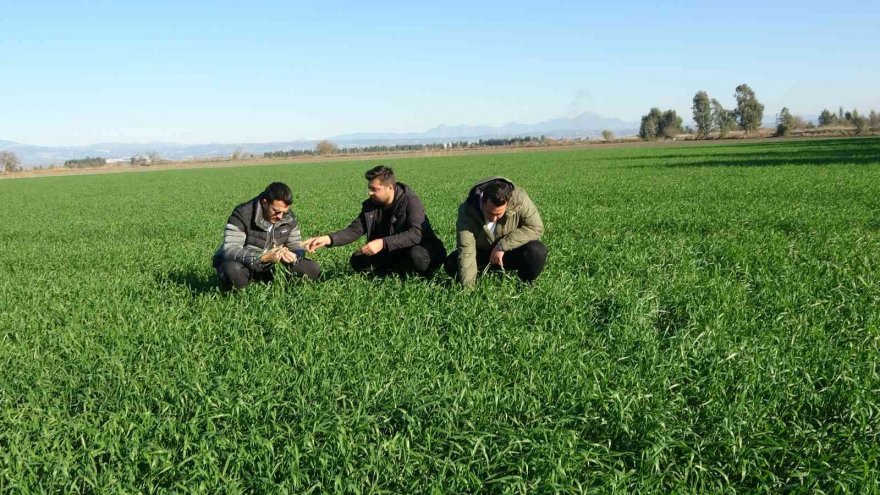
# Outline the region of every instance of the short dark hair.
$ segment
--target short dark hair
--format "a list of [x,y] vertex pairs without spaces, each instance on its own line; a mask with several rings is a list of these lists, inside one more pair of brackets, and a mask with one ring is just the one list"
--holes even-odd
[[483,198],[490,201],[497,206],[506,205],[512,196],[513,188],[512,184],[501,180],[494,180],[488,183],[487,183],[483,190]]
[[260,194],[260,199],[264,199],[269,203],[280,200],[289,206],[292,202],[292,193],[290,188],[286,184],[279,182],[273,182],[267,186],[265,190]]
[[391,168],[381,165],[368,170],[365,174],[365,179],[370,182],[378,178],[383,185],[387,186],[396,184],[396,180],[394,172]]

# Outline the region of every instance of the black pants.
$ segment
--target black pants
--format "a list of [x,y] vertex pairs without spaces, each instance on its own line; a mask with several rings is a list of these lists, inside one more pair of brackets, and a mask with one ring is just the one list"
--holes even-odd
[[[241,289],[247,286],[251,281],[262,282],[268,282],[274,280],[274,272],[271,268],[265,271],[253,271],[243,264],[236,261],[224,261],[217,270],[220,283],[220,287],[222,291],[228,291],[234,289]],[[321,272],[320,266],[315,261],[303,258],[298,263],[294,264],[280,263],[289,276],[305,278],[313,280],[318,278]]]
[[383,250],[372,257],[358,252],[352,255],[350,259],[350,264],[355,271],[373,271],[381,276],[392,272],[400,274],[413,273],[420,275],[430,275],[443,264],[446,254],[447,253],[441,242],[436,245],[419,245],[390,252]]
[[[548,249],[541,241],[531,241],[521,246],[504,253],[503,264],[505,270],[515,270],[519,278],[526,282],[534,281],[543,271],[546,261]],[[458,250],[454,250],[445,261],[445,270],[450,277],[457,278],[459,265],[458,258]],[[489,257],[492,251],[485,251],[477,250],[477,266],[481,272],[489,263]],[[490,269],[501,269],[494,265]]]

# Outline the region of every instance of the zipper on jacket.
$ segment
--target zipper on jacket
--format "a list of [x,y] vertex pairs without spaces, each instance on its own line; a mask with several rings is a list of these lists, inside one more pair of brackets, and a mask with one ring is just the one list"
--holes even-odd
[[[270,249],[272,247],[274,247],[274,230],[275,224],[270,224],[269,229],[267,232],[267,237],[266,244],[264,247],[264,252]],[[271,243],[271,247],[270,246]]]

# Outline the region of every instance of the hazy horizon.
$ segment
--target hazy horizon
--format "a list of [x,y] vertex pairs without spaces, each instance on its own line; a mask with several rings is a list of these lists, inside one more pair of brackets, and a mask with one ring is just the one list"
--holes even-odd
[[[7,142],[25,146],[71,148],[116,144],[141,145],[159,144],[188,146],[193,145],[200,145],[255,144],[259,143],[314,142],[326,139],[342,138],[350,139],[364,135],[378,135],[374,139],[437,139],[437,137],[431,137],[430,133],[436,130],[466,128],[468,130],[484,128],[491,131],[492,136],[511,135],[532,135],[536,137],[544,133],[550,132],[549,128],[532,132],[505,132],[505,128],[510,125],[525,126],[532,126],[568,118],[561,116],[538,122],[509,122],[496,126],[488,126],[477,123],[471,124],[450,124],[440,123],[429,128],[410,131],[392,132],[386,132],[379,130],[356,131],[318,138],[301,138],[295,137],[287,139],[252,141],[231,140],[227,141],[206,141],[190,142],[153,140],[149,141],[99,141],[81,144],[27,143],[4,139],[0,135],[0,144]],[[585,112],[567,119],[570,120],[587,115],[599,117],[603,120],[616,120],[627,126],[611,126],[611,131],[630,130],[636,133],[639,123],[634,121],[630,122],[612,117],[600,116],[592,112]],[[452,137],[469,138],[474,138],[479,136],[470,132]],[[555,132],[567,130],[577,131],[578,129],[555,128]],[[609,126],[595,127],[595,131],[599,131],[610,128]],[[575,137],[573,134],[566,137]]]
[[0,63],[10,69],[0,81],[0,139],[31,145],[78,146],[104,142],[245,143],[320,139],[341,134],[422,132],[442,124],[500,126],[510,122],[531,123],[588,112],[635,123],[652,106],[675,109],[687,122],[694,92],[704,90],[728,107],[734,106],[734,88],[745,81],[765,106],[765,120],[787,105],[795,115],[817,115],[824,107],[880,111],[880,98],[873,86],[880,70],[874,63],[880,34],[875,26],[880,6],[854,2],[786,2],[768,6],[753,1],[715,7],[693,1],[677,7],[635,1],[606,6],[496,2],[475,4],[456,2],[439,7],[403,3],[295,5],[279,2],[184,4],[160,1],[145,5],[96,5],[86,2],[25,2],[14,0],[0,7],[5,24],[0,36]]

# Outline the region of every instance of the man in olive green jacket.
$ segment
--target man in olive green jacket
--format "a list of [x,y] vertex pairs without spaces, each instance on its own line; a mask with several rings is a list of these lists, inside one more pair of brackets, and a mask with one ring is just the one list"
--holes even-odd
[[445,263],[447,273],[465,285],[473,285],[480,271],[489,266],[494,269],[515,270],[521,280],[528,282],[535,280],[543,270],[547,255],[547,247],[539,240],[544,230],[543,222],[537,209],[525,191],[505,178],[493,177],[479,181],[470,191],[467,198],[459,207],[457,223],[457,250],[450,254]]

